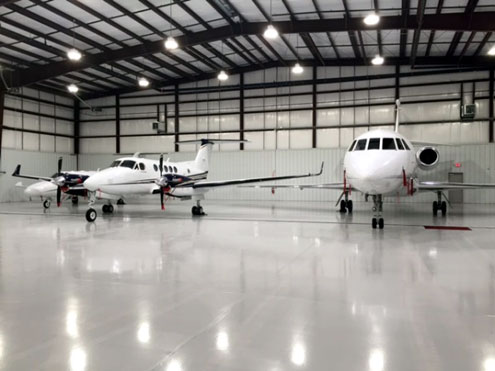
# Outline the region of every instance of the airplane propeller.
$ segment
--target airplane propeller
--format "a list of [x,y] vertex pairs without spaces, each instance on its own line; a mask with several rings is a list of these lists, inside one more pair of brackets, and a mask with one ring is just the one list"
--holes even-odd
[[53,178],[53,182],[57,185],[57,192],[56,196],[57,200],[57,207],[60,207],[61,203],[61,194],[62,186],[65,185],[65,180],[66,182],[65,176],[61,173],[62,165],[62,161],[63,161],[62,157],[59,157],[58,161],[57,176]]
[[163,155],[160,156],[159,164],[160,178],[154,182],[160,187],[160,198],[162,210],[166,209],[165,208],[164,196],[165,192],[169,193],[171,189],[176,187],[179,184],[183,182],[183,178],[174,174],[163,174]]

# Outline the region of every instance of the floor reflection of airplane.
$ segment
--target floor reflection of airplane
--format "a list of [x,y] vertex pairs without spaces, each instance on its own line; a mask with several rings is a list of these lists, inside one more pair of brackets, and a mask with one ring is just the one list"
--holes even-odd
[[[429,181],[422,181],[418,179],[418,169],[431,170],[438,165],[440,157],[438,150],[434,146],[422,144],[419,150],[414,150],[413,146],[414,142],[408,140],[398,132],[399,126],[399,110],[400,102],[397,100],[397,110],[395,128],[395,132],[384,130],[372,130],[361,135],[353,141],[345,155],[344,160],[343,182],[335,183],[304,185],[294,185],[280,184],[253,186],[257,188],[334,189],[343,191],[337,203],[338,205],[340,201],[340,211],[352,213],[353,203],[349,198],[351,191],[358,191],[364,194],[366,201],[370,196],[374,202],[373,210],[372,227],[383,229],[385,221],[382,217],[383,203],[383,196],[411,196],[420,191],[431,191],[437,193],[437,200],[433,202],[432,209],[435,217],[440,210],[442,215],[446,215],[448,199],[443,191],[458,189],[472,189],[495,188],[495,184],[479,183],[460,183]],[[442,196],[446,201],[442,200]]]
[[21,166],[22,165],[18,164],[12,176],[28,179],[41,180],[30,185],[25,188],[25,194],[31,197],[40,197],[42,200],[44,208],[47,209],[50,207],[52,198],[56,198],[58,207],[59,205],[60,207],[62,192],[71,196],[72,196],[72,203],[77,204],[79,196],[86,196],[87,191],[82,184],[88,177],[95,173],[90,171],[70,171],[62,172],[62,157],[60,157],[58,161],[58,171],[50,177],[20,174]]
[[113,162],[110,167],[97,173],[86,180],[83,186],[89,191],[90,201],[90,207],[86,214],[86,219],[91,222],[95,220],[97,216],[96,212],[92,207],[95,199],[101,193],[123,198],[130,195],[149,194],[160,194],[162,209],[164,209],[164,197],[168,196],[176,198],[196,201],[196,205],[192,207],[192,215],[205,215],[199,201],[204,200],[204,194],[210,189],[216,187],[259,182],[317,176],[322,173],[322,169],[316,174],[291,175],[287,176],[253,178],[218,181],[206,181],[208,173],[210,156],[212,147],[215,142],[240,142],[229,140],[215,140],[203,139],[199,141],[184,141],[179,143],[200,143],[201,145],[194,161],[190,161],[173,163],[168,161],[163,162],[163,154],[158,161],[134,156],[117,159]]

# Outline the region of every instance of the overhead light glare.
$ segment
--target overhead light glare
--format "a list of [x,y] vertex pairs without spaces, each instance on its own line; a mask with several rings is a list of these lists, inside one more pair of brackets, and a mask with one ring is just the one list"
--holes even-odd
[[302,66],[298,63],[297,63],[293,66],[292,71],[295,74],[301,74],[304,70]]
[[69,50],[68,49],[67,55],[68,59],[74,61],[78,61],[80,60],[82,56],[80,52],[77,49],[73,48]]
[[278,31],[273,25],[269,24],[263,34],[265,38],[270,39],[276,39],[279,35]]
[[170,36],[166,39],[165,44],[166,49],[171,50],[177,49],[179,45],[175,38],[174,38],[171,36]]
[[221,70],[217,77],[220,81],[224,81],[228,79],[229,76],[228,75],[224,70]]
[[79,88],[74,84],[69,84],[67,88],[69,92],[74,94],[78,92]]
[[378,55],[376,55],[371,61],[373,65],[382,65],[384,62],[384,58],[382,56]]
[[138,79],[138,83],[140,87],[147,87],[149,86],[149,82],[146,78],[142,77]]
[[495,56],[495,45],[493,46],[489,49],[489,50],[487,54],[490,56]]
[[366,25],[371,26],[378,24],[380,20],[380,16],[375,13],[370,13],[363,20]]

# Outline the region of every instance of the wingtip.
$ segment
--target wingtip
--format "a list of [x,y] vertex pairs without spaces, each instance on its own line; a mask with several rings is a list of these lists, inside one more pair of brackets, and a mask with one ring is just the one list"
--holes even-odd
[[18,176],[20,174],[20,170],[21,166],[22,165],[18,164],[15,169],[13,173],[12,172],[12,176]]

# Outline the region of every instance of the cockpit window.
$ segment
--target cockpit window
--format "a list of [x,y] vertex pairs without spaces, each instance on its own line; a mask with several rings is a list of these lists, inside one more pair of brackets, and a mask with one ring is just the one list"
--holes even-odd
[[404,147],[400,139],[401,138],[396,138],[395,141],[396,139],[396,143],[399,150],[404,150]]
[[410,148],[407,143],[403,138],[402,141],[404,145],[404,147],[408,150],[410,150]]
[[393,138],[383,138],[383,144],[382,146],[383,150],[396,150],[395,142]]
[[120,160],[116,160],[112,162],[110,166],[111,167],[118,167],[121,162]]
[[132,169],[135,165],[136,164],[135,161],[129,160],[124,160],[120,165],[120,167],[126,167]]
[[351,150],[352,152],[356,143],[356,140],[354,140],[351,145],[348,151],[350,152]]
[[357,143],[354,150],[357,151],[365,150],[366,148],[367,139],[362,139],[358,141],[357,142]]
[[139,163],[139,169],[141,170],[145,170],[145,164],[143,163]]
[[380,148],[380,138],[370,138],[368,145],[368,150],[379,150]]

